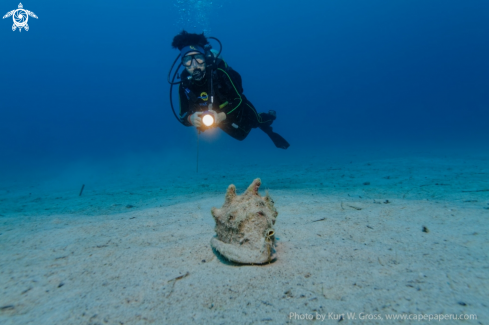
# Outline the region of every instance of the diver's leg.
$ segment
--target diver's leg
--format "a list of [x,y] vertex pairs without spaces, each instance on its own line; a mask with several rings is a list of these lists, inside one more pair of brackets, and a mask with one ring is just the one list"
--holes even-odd
[[270,126],[276,118],[276,112],[271,110],[267,113],[258,113],[253,105],[250,101],[246,99],[245,104],[246,114],[245,114],[249,121],[250,126],[253,128],[265,126]]
[[271,125],[276,118],[276,111],[269,111],[269,113],[257,113],[254,107],[251,102],[246,99],[245,105],[246,111],[246,115],[248,119],[248,125],[252,128],[259,128],[268,135],[273,142],[277,148],[287,149],[290,145],[283,137],[273,131]]
[[234,123],[230,125],[228,124],[224,124],[219,127],[226,133],[232,137],[240,141],[244,140],[247,137],[251,130],[251,128],[245,124],[239,125],[238,127],[238,125]]

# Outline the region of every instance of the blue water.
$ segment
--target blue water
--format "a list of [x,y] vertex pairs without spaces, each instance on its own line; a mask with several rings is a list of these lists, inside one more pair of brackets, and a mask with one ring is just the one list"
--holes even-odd
[[[131,155],[150,154],[164,155],[176,151],[191,151],[192,160],[196,149],[196,130],[184,127],[175,119],[169,105],[169,86],[166,79],[171,64],[178,53],[170,47],[173,36],[184,29],[217,37],[222,41],[224,59],[242,75],[245,93],[259,111],[276,110],[278,117],[273,128],[291,143],[288,151],[278,150],[262,131],[255,129],[244,142],[238,142],[219,130],[212,135],[204,134],[200,140],[202,155],[212,152],[213,159],[224,160],[236,153],[273,152],[283,160],[296,159],[299,152],[327,152],[333,147],[385,147],[438,148],[487,150],[489,137],[489,105],[487,93],[489,86],[489,2],[483,0],[461,1],[255,1],[204,0],[200,1],[55,1],[23,2],[24,8],[34,12],[40,19],[29,18],[30,31],[12,32],[12,18],[1,19],[0,32],[1,53],[0,154],[1,173],[22,172],[63,165],[86,159],[95,161]],[[0,6],[3,14],[18,7],[17,1],[3,1]]]
[[[489,0],[247,0],[121,0],[26,0],[22,6],[39,17],[29,17],[30,30],[12,31],[12,18],[0,19],[0,324],[248,324],[253,323],[284,324],[290,312],[330,312],[478,314],[482,325],[487,317],[487,261],[489,193]],[[218,129],[200,134],[176,121],[170,108],[167,75],[178,52],[171,47],[172,38],[183,29],[219,38],[223,45],[222,57],[242,75],[245,94],[259,112],[277,111],[273,129],[291,143],[287,150],[277,149],[261,129],[254,129],[241,143]],[[279,240],[277,264],[231,268],[210,249],[209,240],[215,235],[211,207],[221,207],[227,186],[234,183],[240,195],[259,176],[264,184],[259,191],[269,190],[279,214],[276,231]],[[19,0],[1,0],[0,16],[17,8]]]

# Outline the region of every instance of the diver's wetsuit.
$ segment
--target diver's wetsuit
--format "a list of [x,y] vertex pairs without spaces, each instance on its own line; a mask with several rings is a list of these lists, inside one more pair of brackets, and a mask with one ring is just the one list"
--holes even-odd
[[[288,142],[279,135],[273,132],[271,125],[276,116],[266,113],[258,113],[252,104],[245,96],[243,92],[241,76],[224,62],[223,60],[219,60],[218,67],[214,72],[213,79],[213,89],[215,94],[214,99],[213,108],[217,113],[222,112],[226,113],[226,119],[218,125],[225,132],[234,138],[241,141],[246,138],[252,128],[260,127],[264,132],[268,134],[277,147],[285,149],[289,146]],[[181,75],[182,82],[179,87],[180,109],[180,122],[186,126],[192,126],[188,119],[189,116],[198,111],[206,111],[210,102],[211,91],[209,79],[209,70],[207,70],[204,78],[200,81],[188,80],[189,73],[185,69]]]

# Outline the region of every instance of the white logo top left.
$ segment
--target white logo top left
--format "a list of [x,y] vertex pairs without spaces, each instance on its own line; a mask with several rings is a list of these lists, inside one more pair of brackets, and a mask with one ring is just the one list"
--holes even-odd
[[19,28],[19,32],[24,28],[27,32],[29,29],[29,27],[27,23],[28,21],[28,16],[30,16],[37,19],[38,18],[33,12],[23,9],[23,4],[19,2],[18,9],[10,11],[5,16],[4,14],[3,19],[13,16],[13,20],[14,24],[12,26],[12,30],[14,31],[18,28]]

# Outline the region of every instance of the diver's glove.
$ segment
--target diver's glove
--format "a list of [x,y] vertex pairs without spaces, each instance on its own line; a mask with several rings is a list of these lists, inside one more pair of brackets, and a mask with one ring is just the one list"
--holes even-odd
[[226,120],[226,113],[222,112],[217,112],[213,110],[209,110],[213,115],[215,123],[214,124],[215,126],[219,125],[222,121]]
[[199,116],[203,113],[201,112],[195,112],[195,113],[189,116],[188,117],[188,121],[194,126],[198,128],[199,128],[203,125],[202,120],[203,119]]

